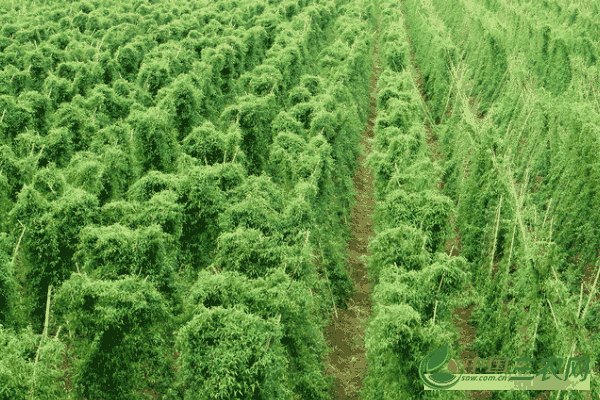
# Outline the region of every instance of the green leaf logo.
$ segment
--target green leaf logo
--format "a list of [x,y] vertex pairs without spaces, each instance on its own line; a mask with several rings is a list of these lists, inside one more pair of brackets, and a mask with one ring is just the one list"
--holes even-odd
[[[445,345],[427,354],[422,360],[419,367],[419,374],[422,381],[428,386],[433,389],[447,389],[455,385],[461,378],[449,372],[442,372],[432,373],[432,372],[444,366],[450,352],[449,345],[445,343]],[[425,373],[432,374],[429,378],[425,377]]]
[[451,373],[441,372],[437,373],[435,373],[430,376],[430,379],[437,383],[447,383],[452,381],[455,377],[455,375]]
[[449,353],[449,348],[448,343],[442,347],[433,351],[429,356],[429,361],[428,361],[426,370],[428,374],[429,373],[443,366]]

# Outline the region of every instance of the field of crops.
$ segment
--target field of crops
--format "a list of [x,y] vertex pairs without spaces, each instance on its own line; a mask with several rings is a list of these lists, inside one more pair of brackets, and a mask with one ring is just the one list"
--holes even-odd
[[[595,0],[168,0],[0,0],[0,400],[27,399],[411,400],[416,399],[600,399],[597,360],[600,342],[600,76],[600,3]],[[504,357],[590,357],[591,391],[424,391],[418,367],[425,354],[450,343],[452,359]]]

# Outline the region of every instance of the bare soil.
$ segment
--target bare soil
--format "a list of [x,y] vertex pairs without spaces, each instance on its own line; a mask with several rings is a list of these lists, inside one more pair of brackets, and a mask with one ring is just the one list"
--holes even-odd
[[370,144],[367,139],[374,137],[373,128],[376,115],[376,87],[381,68],[378,61],[378,40],[374,45],[373,54],[375,62],[372,68],[372,74],[370,83],[371,103],[368,122],[361,141],[362,150],[359,159],[359,165],[353,178],[356,191],[356,202],[351,212],[352,236],[347,251],[349,255],[349,270],[354,281],[355,293],[348,306],[348,310],[337,309],[325,332],[328,345],[334,350],[329,356],[327,362],[327,373],[334,376],[335,384],[331,399],[342,400],[352,400],[359,399],[363,381],[367,369],[366,350],[364,341],[367,318],[371,316],[371,286],[368,276],[365,257],[370,255],[368,244],[374,236],[372,215],[375,206],[372,170],[365,165],[367,156],[370,152]]

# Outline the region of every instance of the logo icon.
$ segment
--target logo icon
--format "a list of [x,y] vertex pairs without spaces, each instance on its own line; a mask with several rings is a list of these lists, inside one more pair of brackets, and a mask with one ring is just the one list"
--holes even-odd
[[[460,380],[460,376],[457,376],[449,372],[440,372],[432,373],[446,364],[450,352],[448,344],[447,344],[427,354],[422,360],[419,367],[419,375],[424,384],[433,389],[447,389],[453,387]],[[432,374],[427,378],[425,374]]]

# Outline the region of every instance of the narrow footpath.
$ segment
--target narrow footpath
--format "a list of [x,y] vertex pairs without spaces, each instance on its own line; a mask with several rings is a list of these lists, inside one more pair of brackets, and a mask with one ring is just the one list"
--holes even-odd
[[359,165],[353,178],[356,191],[356,203],[351,211],[352,237],[347,250],[349,254],[349,270],[354,281],[355,294],[348,305],[348,310],[337,309],[325,332],[325,337],[329,346],[334,350],[328,357],[327,373],[335,377],[335,386],[331,398],[337,400],[359,400],[363,380],[366,375],[367,366],[366,359],[366,350],[364,342],[366,323],[371,314],[371,285],[368,278],[365,257],[370,255],[368,244],[374,236],[372,215],[375,206],[372,170],[366,166],[366,158],[371,148],[368,140],[374,137],[373,127],[376,116],[377,82],[381,69],[378,53],[378,39],[375,39],[372,57],[373,61],[372,74],[370,82],[370,96],[371,102],[367,126],[361,140],[362,151],[359,157]]

